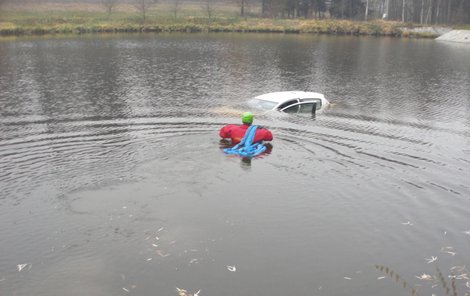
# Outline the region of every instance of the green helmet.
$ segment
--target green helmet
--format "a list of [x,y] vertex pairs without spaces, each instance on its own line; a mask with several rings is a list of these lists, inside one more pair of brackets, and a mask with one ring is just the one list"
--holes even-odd
[[242,118],[242,122],[246,124],[251,124],[253,121],[253,114],[250,112],[245,112],[244,114],[243,112]]

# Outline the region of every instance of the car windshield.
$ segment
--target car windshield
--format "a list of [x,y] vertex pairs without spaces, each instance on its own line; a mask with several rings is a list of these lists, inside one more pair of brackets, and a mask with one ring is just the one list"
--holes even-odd
[[250,107],[258,109],[265,111],[271,110],[278,104],[275,102],[267,101],[254,98],[255,99],[252,99],[247,102]]

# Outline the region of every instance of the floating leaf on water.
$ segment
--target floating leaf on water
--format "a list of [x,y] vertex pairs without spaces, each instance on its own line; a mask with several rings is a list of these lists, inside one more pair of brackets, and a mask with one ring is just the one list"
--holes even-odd
[[437,256],[431,256],[431,258],[425,258],[425,261],[426,259],[428,264],[433,262],[437,261],[438,257],[437,259]]
[[459,274],[461,275],[456,275],[454,276],[450,275],[449,278],[451,278],[459,280],[469,280],[470,278],[469,279],[467,274]]
[[431,280],[433,279],[431,275],[423,273],[421,276],[416,276],[416,278],[423,280]]
[[441,248],[441,252],[449,254],[453,256],[457,255],[455,254],[457,253],[453,251],[454,249],[453,247],[447,246],[448,247],[443,247]]
[[179,287],[176,287],[177,293],[178,291],[179,296],[188,296],[187,291],[188,290],[177,288]]
[[236,270],[236,266],[227,266],[227,269],[232,272],[235,272]]
[[198,296],[201,290],[199,290],[195,293],[194,294],[188,293],[188,291],[184,289],[181,289],[177,287],[176,288],[177,291],[179,296]]
[[21,272],[24,268],[29,266],[28,270],[29,269],[31,268],[31,265],[28,263],[25,264],[18,264],[17,266],[18,272]]

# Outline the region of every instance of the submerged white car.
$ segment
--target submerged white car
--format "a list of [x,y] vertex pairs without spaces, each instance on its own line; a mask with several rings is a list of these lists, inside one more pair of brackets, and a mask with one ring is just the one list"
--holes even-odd
[[254,98],[247,102],[248,106],[261,111],[267,112],[272,110],[288,113],[311,113],[313,114],[326,108],[330,104],[323,94],[314,92],[296,91],[284,91],[282,92],[274,92],[261,95]]

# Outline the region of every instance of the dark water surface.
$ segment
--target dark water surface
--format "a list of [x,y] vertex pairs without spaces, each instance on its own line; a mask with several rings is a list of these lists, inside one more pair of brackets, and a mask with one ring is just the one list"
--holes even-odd
[[[89,36],[45,39],[37,38],[0,41],[0,295],[177,295],[176,287],[200,292],[199,296],[306,295],[412,295],[410,285],[421,295],[444,294],[437,267],[449,283],[453,274],[459,296],[470,291],[470,46],[426,40],[412,40],[291,35],[216,34],[160,35]],[[335,105],[315,118],[272,115],[256,118],[256,123],[269,127],[275,136],[272,153],[248,162],[221,153],[217,131],[224,123],[236,123],[240,119],[225,110],[244,102],[247,98],[267,92],[296,89],[322,92]],[[400,274],[399,278],[378,270],[375,265],[387,266]],[[429,273],[431,280],[417,278]]]

